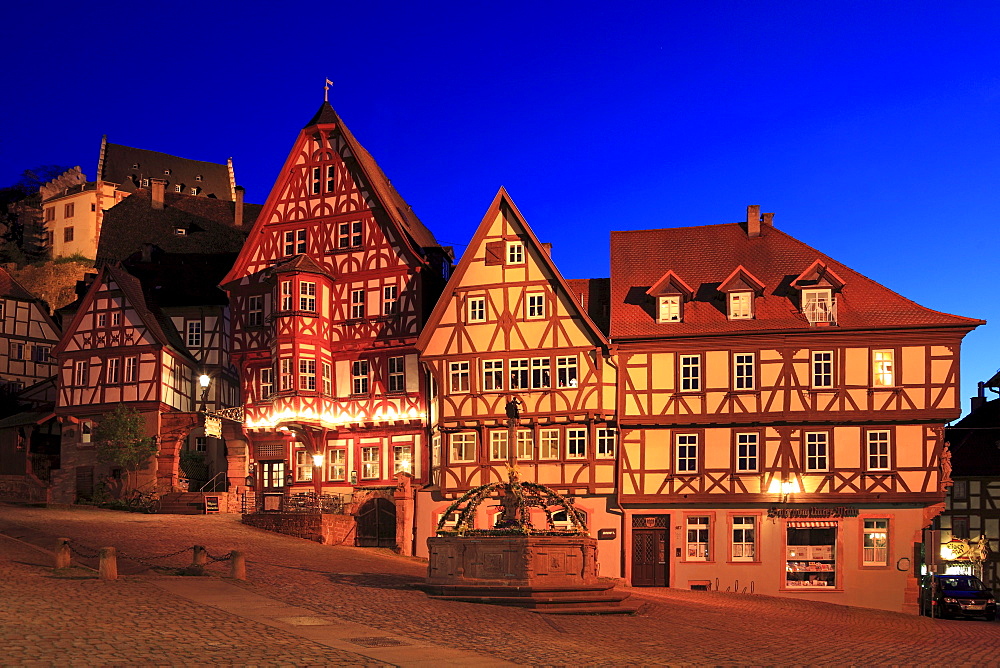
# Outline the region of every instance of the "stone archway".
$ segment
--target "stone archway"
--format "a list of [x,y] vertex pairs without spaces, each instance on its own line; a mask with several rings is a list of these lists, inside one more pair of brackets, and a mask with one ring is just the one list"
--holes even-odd
[[163,413],[160,417],[159,444],[159,451],[156,458],[156,471],[157,489],[160,494],[181,491],[178,486],[180,457],[180,453],[188,437],[193,430],[202,426],[202,415],[198,413]]

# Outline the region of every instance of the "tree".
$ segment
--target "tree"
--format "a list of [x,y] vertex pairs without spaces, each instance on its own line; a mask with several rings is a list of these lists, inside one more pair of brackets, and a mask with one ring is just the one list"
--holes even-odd
[[95,447],[98,461],[120,467],[127,472],[127,487],[131,482],[131,474],[143,468],[157,452],[157,446],[153,438],[144,436],[144,420],[138,411],[120,403],[111,413],[105,414],[96,427],[94,433]]

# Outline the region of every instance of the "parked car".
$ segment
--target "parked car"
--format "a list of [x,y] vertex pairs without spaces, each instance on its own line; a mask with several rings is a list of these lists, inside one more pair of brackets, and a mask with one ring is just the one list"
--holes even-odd
[[920,606],[922,614],[943,617],[982,616],[988,621],[994,621],[997,613],[997,605],[995,595],[977,577],[970,575],[930,575],[925,578],[920,591]]

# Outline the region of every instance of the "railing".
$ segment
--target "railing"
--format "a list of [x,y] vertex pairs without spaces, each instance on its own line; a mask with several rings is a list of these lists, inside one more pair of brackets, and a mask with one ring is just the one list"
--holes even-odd
[[[198,491],[204,492],[207,491],[215,492],[222,491],[227,491],[228,486],[227,473],[226,471],[220,471],[210,480],[202,485]],[[221,483],[221,489],[219,489],[220,481]],[[212,488],[209,490],[209,485]]]
[[242,512],[246,514],[266,512],[287,513],[307,513],[341,514],[351,501],[352,494],[344,494],[324,493],[317,498],[315,492],[308,492],[288,494],[256,492],[243,495]]
[[803,313],[810,324],[825,323],[836,324],[837,320],[837,302],[835,298],[804,302],[803,307]]

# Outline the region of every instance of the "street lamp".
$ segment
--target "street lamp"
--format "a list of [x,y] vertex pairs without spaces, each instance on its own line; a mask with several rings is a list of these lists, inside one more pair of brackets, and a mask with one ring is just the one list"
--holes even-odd
[[199,386],[203,389],[200,398],[201,408],[202,412],[205,412],[207,408],[207,403],[209,388],[211,381],[211,377],[206,374],[201,374],[198,379]]
[[322,469],[324,462],[324,453],[316,453],[312,454],[313,470],[313,476],[314,488],[317,500],[318,501],[322,493]]

